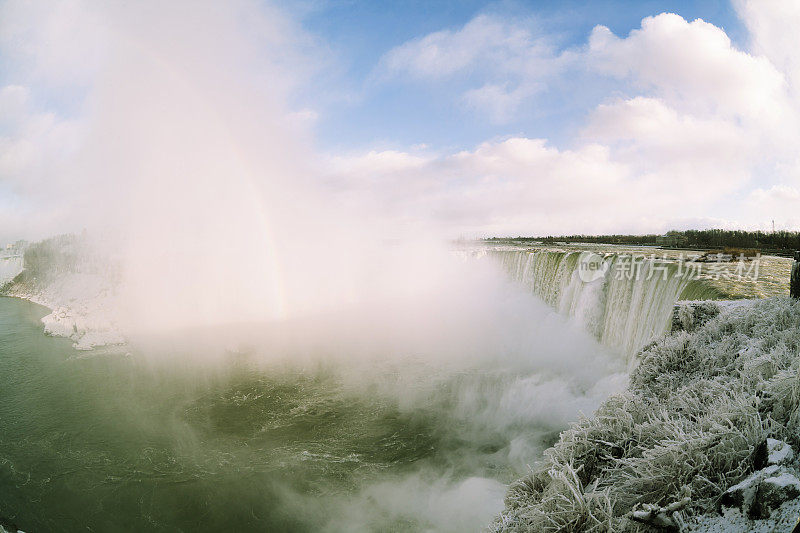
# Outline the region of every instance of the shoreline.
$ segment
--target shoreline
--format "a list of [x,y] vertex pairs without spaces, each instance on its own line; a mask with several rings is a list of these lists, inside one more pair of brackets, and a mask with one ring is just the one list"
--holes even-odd
[[[80,351],[87,351],[99,347],[126,344],[127,340],[113,320],[108,317],[104,303],[97,299],[80,302],[81,309],[74,305],[78,300],[74,298],[70,301],[51,286],[46,289],[37,290],[20,280],[18,276],[3,286],[0,295],[25,300],[48,309],[50,313],[41,318],[44,335],[68,338],[73,341],[73,348]],[[67,303],[59,303],[58,300],[67,300]],[[47,296],[48,289],[54,294]]]

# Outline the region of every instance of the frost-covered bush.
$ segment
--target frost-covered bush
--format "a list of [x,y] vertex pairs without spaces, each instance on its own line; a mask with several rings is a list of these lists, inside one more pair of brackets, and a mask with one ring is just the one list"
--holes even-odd
[[52,278],[64,273],[74,271],[78,262],[82,245],[80,237],[68,233],[31,244],[24,252],[24,266],[26,275],[36,277],[43,277]]
[[648,531],[651,527],[628,519],[632,510],[646,504],[666,506],[690,495],[689,504],[682,509],[683,517],[714,511],[723,491],[741,480],[755,469],[756,449],[769,437],[781,439],[800,449],[800,303],[785,297],[727,308],[693,332],[681,331],[668,335],[644,349],[626,392],[608,399],[591,418],[581,420],[564,433],[528,476],[512,484],[506,498],[506,509],[491,527],[496,531]]
[[67,278],[79,276],[86,278],[93,277],[104,286],[112,286],[118,284],[121,278],[121,262],[109,252],[114,249],[104,245],[99,241],[92,241],[85,235],[65,234],[30,244],[26,247],[23,257],[23,270],[10,282],[0,287],[0,295],[23,296],[47,291],[49,287],[61,283]]

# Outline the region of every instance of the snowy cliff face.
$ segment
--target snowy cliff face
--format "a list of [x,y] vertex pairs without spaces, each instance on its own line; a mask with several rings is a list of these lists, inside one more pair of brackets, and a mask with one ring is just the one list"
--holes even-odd
[[[667,511],[673,523],[685,522],[695,531],[781,531],[778,513],[766,519],[761,515],[719,516],[717,505],[723,494],[763,467],[759,452],[775,438],[798,450],[800,437],[800,301],[784,297],[719,307],[718,314],[690,331],[673,332],[644,349],[638,366],[632,373],[628,390],[607,400],[592,417],[584,419],[562,434],[558,443],[548,450],[530,475],[512,485],[506,498],[506,508],[494,525],[495,531],[641,531],[643,526],[636,521],[654,510]],[[793,475],[799,475],[796,460],[785,468]]]
[[66,337],[75,341],[74,348],[86,350],[99,346],[124,343],[125,339],[117,326],[115,301],[118,277],[113,263],[91,251],[84,238],[67,235],[47,240],[31,245],[10,272],[16,271],[15,275],[2,288],[3,295],[26,299],[49,308],[52,312],[42,319],[45,334]]

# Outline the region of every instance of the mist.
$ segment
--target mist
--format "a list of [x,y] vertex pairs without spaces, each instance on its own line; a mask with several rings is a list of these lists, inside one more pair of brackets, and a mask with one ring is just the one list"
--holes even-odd
[[[28,175],[20,187],[38,188],[39,199],[57,197],[61,213],[48,229],[51,234],[85,229],[123,269],[119,295],[120,314],[133,327],[159,328],[251,320],[278,319],[350,303],[384,289],[372,285],[386,265],[380,243],[388,239],[408,240],[402,228],[390,228],[351,209],[341,210],[321,179],[310,133],[290,104],[299,80],[315,69],[303,48],[313,46],[289,17],[259,2],[108,3],[100,7],[83,2],[69,3],[69,16],[12,2],[6,8],[12,23],[32,25],[39,33],[25,34],[34,69],[30,76],[45,80],[53,90],[67,86],[81,96],[73,106],[77,142],[69,153],[50,154],[39,184]],[[62,79],[66,70],[79,79]],[[50,23],[35,23],[40,16]]]
[[[278,507],[310,529],[327,531],[382,530],[404,524],[408,530],[477,531],[502,511],[507,482],[526,473],[569,422],[593,412],[606,397],[623,389],[628,380],[624,358],[605,348],[581,328],[503,278],[497,266],[487,261],[455,260],[449,277],[420,294],[408,294],[389,300],[383,298],[331,312],[270,323],[247,323],[138,336],[128,349],[157,381],[174,374],[194,376],[190,381],[203,392],[209,381],[229,383],[231,372],[248,372],[246,382],[224,386],[238,406],[256,402],[262,387],[254,387],[254,379],[324,384],[324,396],[307,395],[293,411],[321,416],[341,411],[333,406],[340,402],[359,413],[346,425],[355,436],[377,424],[401,421],[400,429],[389,439],[422,439],[422,444],[391,444],[397,466],[390,471],[371,471],[369,455],[333,440],[332,448],[311,446],[303,450],[302,461],[308,465],[354,464],[347,490],[326,490],[309,495],[287,481],[271,486]],[[195,430],[178,424],[170,429],[184,450],[199,450],[202,437]],[[383,436],[375,445],[388,447]],[[436,449],[432,456],[417,450]]]
[[[109,353],[128,362],[151,383],[176,390],[177,415],[167,423],[128,407],[126,424],[168,436],[171,447],[192,458],[203,457],[205,425],[193,426],[190,418],[211,398],[231,399],[239,407],[268,393],[241,393],[240,389],[261,391],[266,380],[301,379],[330,386],[332,401],[346,413],[350,403],[367,404],[355,419],[419,429],[439,452],[430,457],[397,460],[403,467],[388,474],[352,474],[352,486],[311,495],[281,482],[273,486],[281,512],[296,513],[304,526],[333,530],[374,529],[405,521],[444,531],[477,530],[501,510],[505,484],[522,473],[568,422],[591,410],[624,384],[623,362],[584,332],[509,281],[497,264],[454,254],[445,227],[408,225],[382,215],[365,197],[344,204],[322,177],[324,160],[315,153],[313,134],[293,106],[300,76],[312,76],[317,66],[307,60],[306,48],[316,46],[284,13],[258,2],[151,2],[69,3],[69,16],[11,2],[7,8],[17,21],[45,17],[43,34],[30,36],[33,76],[55,88],[69,86],[80,95],[73,104],[76,145],[41,164],[41,181],[25,181],[43,199],[59,198],[49,232],[87,230],[87,257],[114,265],[112,289],[100,291],[84,278],[70,293],[103,294],[103,310],[125,334],[127,345]],[[351,459],[304,451],[291,460],[343,462]],[[102,350],[71,359],[77,361],[109,355]],[[298,400],[299,410],[315,400],[311,394]]]

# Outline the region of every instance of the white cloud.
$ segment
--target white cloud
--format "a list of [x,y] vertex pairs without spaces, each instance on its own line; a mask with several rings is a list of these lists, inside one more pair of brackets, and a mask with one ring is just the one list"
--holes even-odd
[[566,143],[571,149],[559,149],[540,139],[517,138],[485,143],[470,151],[418,160],[411,166],[396,165],[386,173],[384,157],[397,163],[404,159],[399,153],[371,153],[369,158],[354,158],[348,187],[359,187],[381,199],[377,202],[389,210],[447,222],[463,231],[525,233],[600,231],[659,231],[680,220],[758,226],[772,208],[783,213],[797,198],[790,193],[800,187],[800,165],[795,151],[800,142],[798,100],[792,89],[800,59],[795,20],[800,20],[800,8],[789,2],[742,2],[738,5],[755,42],[752,52],[736,48],[722,29],[701,20],[689,21],[668,12],[643,19],[641,27],[620,38],[603,26],[594,27],[584,48],[558,51],[544,37],[497,17],[478,16],[459,30],[437,32],[397,47],[384,57],[385,69],[436,81],[469,71],[471,86],[459,99],[501,121],[513,117],[522,103],[576,73],[595,80],[618,80],[617,90],[589,112],[580,134]]
[[[686,202],[673,195],[664,195],[665,184],[656,180],[644,183],[637,182],[626,164],[611,159],[609,148],[596,144],[588,144],[577,150],[557,150],[541,139],[511,138],[501,141],[483,143],[473,150],[446,155],[422,158],[396,152],[373,152],[365,156],[338,160],[338,175],[334,182],[344,193],[376,206],[385,215],[391,215],[405,221],[428,221],[428,230],[444,228],[445,232],[470,234],[611,231],[623,225],[633,232],[652,212],[678,208]],[[647,225],[653,229],[661,223],[657,219]]]
[[458,30],[442,30],[407,42],[387,52],[381,60],[380,70],[384,77],[396,78],[407,74],[418,80],[439,81],[458,76],[475,76],[488,80],[480,86],[466,91],[461,97],[467,105],[486,113],[496,122],[506,122],[523,102],[544,88],[543,82],[562,72],[575,58],[572,52],[558,52],[550,38],[531,29],[531,21],[522,24],[487,15],[478,15]]
[[796,99],[800,91],[800,35],[797,30],[800,25],[800,4],[794,0],[735,0],[734,4],[748,29],[753,53],[766,57],[775,67],[785,74]]
[[786,186],[774,186],[768,190],[758,189],[754,190],[750,196],[753,201],[760,202],[766,202],[768,201],[787,204],[790,203],[794,203],[793,208],[800,204],[800,191],[794,188]]
[[292,120],[300,123],[307,124],[312,124],[318,120],[319,114],[314,110],[309,108],[305,108],[294,112],[289,115]]
[[60,119],[51,113],[37,111],[30,105],[29,89],[16,85],[10,85],[0,89],[0,176],[5,185],[18,193],[42,199],[64,191],[52,174],[65,159],[76,151],[80,137],[80,127],[75,121]]
[[531,21],[513,22],[495,16],[479,15],[458,30],[442,30],[405,43],[389,51],[381,61],[384,72],[394,76],[407,75],[420,80],[439,81],[460,74],[469,74],[473,87],[463,90],[462,99],[471,107],[486,113],[498,123],[509,120],[525,101],[546,90],[549,83],[576,71],[626,80],[643,90],[650,91],[679,109],[696,113],[729,114],[778,127],[783,119],[782,109],[790,105],[784,74],[766,58],[737,50],[723,30],[700,19],[690,22],[675,14],[664,13],[643,19],[641,27],[625,38],[614,35],[606,26],[596,26],[590,35],[586,47],[558,50],[552,37],[531,28]]
[[544,42],[535,40],[528,30],[486,15],[478,15],[458,31],[442,30],[408,42],[389,51],[381,61],[388,71],[396,73],[407,73],[422,79],[432,79],[443,78],[475,67],[477,63],[496,59],[504,66],[512,61],[523,62],[528,55],[544,55],[549,51]]
[[0,130],[15,128],[26,116],[29,93],[25,87],[18,85],[9,85],[0,89]]
[[781,107],[787,103],[786,85],[783,75],[765,58],[752,55],[735,49],[723,30],[699,19],[689,23],[678,15],[666,13],[643,19],[641,28],[633,31],[625,38],[616,37],[607,27],[597,26],[590,35],[587,56],[587,65],[600,73],[630,78],[643,89],[650,89],[673,105],[691,112],[741,116],[755,120],[774,119]]
[[512,87],[507,83],[500,84],[490,83],[479,88],[466,91],[463,96],[463,100],[470,107],[486,113],[494,122],[503,123],[507,122],[513,118],[516,112],[525,100],[532,97],[544,88],[544,84],[537,82],[526,82]]
[[798,209],[800,205],[800,189],[785,185],[777,185],[767,189],[758,188],[751,192],[746,201],[749,208],[760,214],[762,221],[775,220],[777,229],[795,229],[800,227],[800,213]]
[[732,192],[748,180],[755,155],[754,145],[749,132],[734,121],[719,117],[701,117],[679,113],[658,99],[641,97],[601,105],[591,114],[583,135],[589,140],[609,146],[616,159],[623,161],[642,179],[655,179],[669,185],[676,194],[703,196],[716,195],[718,191]]

